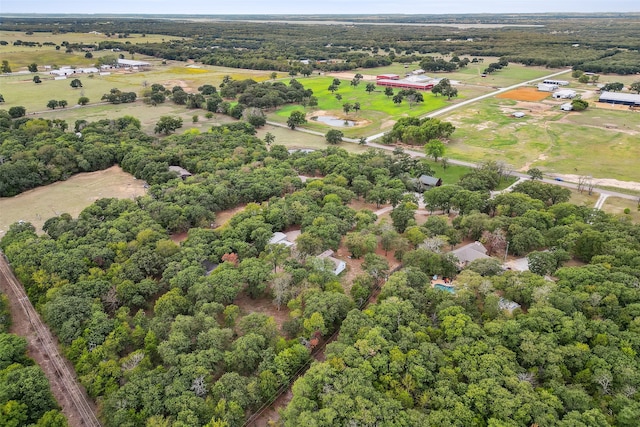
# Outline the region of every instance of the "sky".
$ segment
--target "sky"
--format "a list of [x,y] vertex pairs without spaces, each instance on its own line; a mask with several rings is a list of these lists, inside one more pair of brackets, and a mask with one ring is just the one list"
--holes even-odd
[[41,0],[0,0],[0,14],[25,13],[125,14],[188,14],[207,15],[230,14],[413,14],[505,13],[589,12],[640,12],[640,0],[465,0],[444,1],[440,0],[325,0],[321,1],[295,0],[108,0],[63,1]]

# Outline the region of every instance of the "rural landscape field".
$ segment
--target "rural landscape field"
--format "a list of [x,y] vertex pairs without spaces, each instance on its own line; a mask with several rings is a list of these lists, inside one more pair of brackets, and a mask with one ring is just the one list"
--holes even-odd
[[35,15],[0,13],[0,426],[210,427],[271,426],[558,426],[562,427],[637,426],[640,406],[640,13],[349,15]]

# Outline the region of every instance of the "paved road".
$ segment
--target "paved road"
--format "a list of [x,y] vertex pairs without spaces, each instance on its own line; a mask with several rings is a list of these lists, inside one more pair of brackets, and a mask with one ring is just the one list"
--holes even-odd
[[[481,100],[492,97],[504,92],[539,81],[551,78],[565,73],[572,70],[566,69],[543,77],[534,79],[499,89],[490,93],[446,107],[428,114],[422,117],[435,117]],[[382,137],[385,133],[379,133],[366,138],[366,146],[389,151],[393,151],[396,147],[377,143],[373,141]],[[593,192],[603,195],[618,197],[630,200],[639,200],[638,196],[604,189],[594,188]],[[550,178],[544,178],[542,181],[549,184],[557,185],[573,189],[578,189],[578,185],[570,182],[560,181]],[[471,162],[453,159],[449,159],[449,163],[474,168],[478,167],[478,163]],[[413,157],[427,157],[423,152],[411,150],[405,150],[405,152]],[[297,128],[294,130],[324,137],[323,133],[302,128]],[[520,179],[530,179],[528,174],[517,172],[513,172],[510,174]],[[284,128],[289,128],[285,125],[280,123],[269,121],[267,123],[273,126]],[[353,143],[359,143],[359,139],[347,138],[343,138],[343,141]],[[596,205],[599,209],[604,201],[603,199],[600,206]]]
[[15,323],[26,323],[31,325],[23,335],[27,340],[30,354],[42,369],[49,381],[52,391],[68,420],[70,427],[96,427],[100,426],[93,407],[82,388],[76,380],[74,371],[67,366],[67,362],[59,351],[54,336],[44,324],[28,298],[22,286],[14,275],[2,252],[0,252],[0,287],[10,300],[11,315]]
[[[505,92],[539,81],[548,79],[565,73],[572,70],[570,69],[565,69],[565,70],[542,77],[520,83],[496,90],[487,94],[476,97],[432,112],[422,116],[432,118],[449,112],[462,107],[487,98],[493,97],[501,93]],[[381,138],[384,134],[384,132],[367,137],[367,142]]]

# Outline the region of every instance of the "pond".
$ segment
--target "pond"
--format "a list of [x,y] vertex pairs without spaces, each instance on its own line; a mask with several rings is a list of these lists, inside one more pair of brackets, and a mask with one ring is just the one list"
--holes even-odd
[[357,123],[354,121],[341,119],[337,117],[326,115],[321,116],[315,116],[311,118],[312,120],[324,123],[325,124],[336,127],[352,127]]

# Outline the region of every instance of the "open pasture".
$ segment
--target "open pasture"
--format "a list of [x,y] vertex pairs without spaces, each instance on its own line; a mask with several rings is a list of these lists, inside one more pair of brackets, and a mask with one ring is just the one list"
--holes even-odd
[[524,86],[526,87],[520,87],[516,89],[501,93],[496,96],[498,98],[505,99],[509,99],[519,101],[541,101],[549,97],[552,93],[538,91],[537,88]]
[[[23,74],[0,77],[0,93],[4,96],[5,102],[2,107],[6,109],[20,105],[25,107],[28,113],[39,112],[47,109],[46,105],[49,100],[67,100],[69,106],[74,106],[82,95],[89,98],[91,104],[99,103],[103,94],[108,93],[113,87],[125,92],[135,92],[139,95],[145,87],[157,83],[162,84],[170,89],[176,86],[181,86],[186,92],[196,92],[198,87],[207,84],[218,86],[226,75],[238,80],[250,78],[260,82],[269,79],[270,72],[217,67],[171,62],[165,65],[158,64],[145,71],[133,72],[115,71],[108,75],[86,74],[81,74],[61,80],[56,80],[50,75],[44,72],[38,73],[42,82],[36,85],[33,81],[33,74]],[[70,83],[75,78],[81,79],[83,87],[76,89],[70,87]],[[136,59],[147,61],[148,58],[137,55]]]
[[28,191],[13,197],[0,198],[0,238],[6,232],[11,224],[21,220],[32,223],[38,233],[42,232],[42,226],[47,219],[66,212],[75,218],[85,208],[100,198],[133,198],[145,194],[142,181],[137,180],[131,175],[125,172],[118,166],[114,166],[105,170],[88,173],[81,173],[73,176],[66,181],[62,181]]
[[[563,174],[583,174],[629,181],[640,181],[640,171],[637,166],[640,150],[638,125],[632,126],[628,121],[636,116],[630,111],[605,111],[598,109],[589,109],[583,112],[562,113],[556,104],[549,101],[542,103],[523,103],[511,100],[487,99],[448,114],[442,118],[451,121],[457,129],[447,147],[447,156],[472,161],[501,160],[511,165],[514,169],[524,171],[532,167]],[[514,110],[527,110],[525,118],[515,119],[509,115]]]
[[[540,78],[553,72],[555,70],[537,66],[527,66],[515,63],[510,63],[509,66],[486,76],[482,77],[483,72],[491,62],[498,62],[499,58],[491,57],[484,57],[483,62],[469,63],[467,67],[451,72],[426,72],[427,75],[437,78],[447,78],[453,81],[457,81],[463,84],[485,86],[490,88],[499,87],[504,87],[530,80]],[[376,75],[390,73],[398,74],[402,76],[406,73],[420,68],[419,63],[410,63],[406,69],[403,64],[393,64],[389,66],[370,69],[360,69],[361,74]],[[570,80],[570,70],[566,73],[556,78],[560,79]]]

